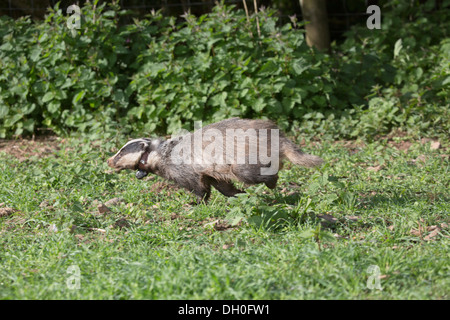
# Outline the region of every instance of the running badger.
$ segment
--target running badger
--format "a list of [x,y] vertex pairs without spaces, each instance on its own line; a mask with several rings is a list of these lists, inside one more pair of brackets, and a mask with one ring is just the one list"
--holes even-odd
[[150,172],[172,181],[192,192],[196,195],[199,202],[207,202],[210,196],[212,186],[224,195],[228,197],[245,192],[234,187],[233,181],[240,181],[248,185],[263,183],[270,189],[275,189],[278,178],[278,172],[282,167],[282,160],[287,159],[294,164],[307,167],[313,167],[321,164],[323,160],[316,156],[303,153],[299,147],[286,138],[273,122],[265,120],[252,120],[233,118],[208,125],[193,132],[167,140],[159,138],[152,139],[144,138],[131,140],[127,143],[113,156],[107,160],[108,165],[118,172],[124,169],[137,170],[136,177],[140,180]]

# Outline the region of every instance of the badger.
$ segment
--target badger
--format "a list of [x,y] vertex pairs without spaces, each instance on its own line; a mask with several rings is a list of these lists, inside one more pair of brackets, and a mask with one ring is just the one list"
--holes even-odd
[[306,167],[313,167],[324,163],[320,157],[303,153],[298,146],[289,140],[274,123],[268,120],[255,120],[235,118],[230,118],[168,139],[158,138],[146,138],[134,139],[128,142],[113,156],[107,160],[107,164],[118,172],[125,169],[136,170],[136,178],[141,179],[150,173],[155,174],[171,181],[195,194],[198,202],[207,203],[210,196],[212,186],[225,196],[230,197],[245,191],[236,188],[232,182],[240,181],[247,185],[251,185],[263,183],[270,189],[275,189],[278,178],[278,171],[282,169],[284,159],[288,159],[293,164]]

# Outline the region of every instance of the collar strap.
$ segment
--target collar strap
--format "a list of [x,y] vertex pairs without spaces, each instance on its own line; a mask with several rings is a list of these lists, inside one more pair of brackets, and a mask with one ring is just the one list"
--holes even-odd
[[148,158],[149,154],[149,153],[147,150],[142,156],[138,164],[138,169],[145,171],[145,166],[147,163]]

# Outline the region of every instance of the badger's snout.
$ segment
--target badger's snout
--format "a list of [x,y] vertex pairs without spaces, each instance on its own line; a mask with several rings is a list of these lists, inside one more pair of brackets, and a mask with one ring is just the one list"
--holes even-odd
[[114,166],[113,165],[114,157],[110,157],[112,158],[107,159],[107,163],[109,167],[113,168]]
[[113,169],[115,169],[116,172],[119,172],[126,168],[119,167],[116,165],[115,160],[115,156],[114,156],[112,157],[111,157],[106,161],[108,166]]
[[117,166],[115,162],[115,156],[114,156],[112,157],[111,157],[106,161],[108,166],[113,169],[115,169],[116,172],[119,172],[126,168],[124,168]]
[[118,172],[125,169],[136,170],[138,166],[141,155],[140,153],[133,153],[131,154],[122,154],[116,155],[108,159],[107,162],[108,166],[114,169]]

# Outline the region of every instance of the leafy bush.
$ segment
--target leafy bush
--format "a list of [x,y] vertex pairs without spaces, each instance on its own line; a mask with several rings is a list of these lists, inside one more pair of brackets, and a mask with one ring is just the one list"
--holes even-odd
[[160,12],[153,12],[146,18],[127,25],[119,23],[120,18],[128,13],[115,4],[106,7],[95,2],[83,6],[81,28],[73,33],[66,25],[68,17],[58,6],[50,10],[44,22],[32,22],[27,17],[16,20],[0,17],[0,137],[35,133],[40,128],[49,128],[59,134],[66,134],[71,131],[98,133],[105,137],[116,133],[172,133],[180,128],[191,129],[194,120],[215,121],[234,116],[275,119],[283,129],[296,128],[305,133],[348,137],[363,136],[371,137],[398,127],[423,132],[431,129],[440,133],[449,131],[448,97],[450,45],[445,22],[449,20],[448,2],[439,5],[429,0],[419,11],[415,2],[392,1],[383,11],[382,30],[369,30],[364,26],[352,28],[343,44],[334,46],[334,55],[321,54],[309,48],[304,41],[303,31],[290,24],[279,26],[273,10],[265,10],[258,13],[260,32],[256,26],[256,15],[247,17],[243,11],[219,3],[210,14],[197,17],[185,13],[183,23],[176,23],[175,18],[163,16]]
[[449,97],[450,69],[450,41],[446,21],[450,20],[449,2],[439,5],[434,1],[428,1],[422,6],[417,2],[392,1],[386,6],[391,10],[383,14],[382,30],[370,30],[364,27],[354,27],[346,34],[347,40],[336,49],[345,54],[336,76],[336,82],[340,88],[336,92],[349,91],[348,98],[350,103],[359,104],[358,97],[366,96],[367,102],[354,108],[351,112],[357,120],[350,126],[347,118],[343,117],[348,136],[371,136],[387,133],[394,128],[403,128],[417,133],[422,132],[446,133],[450,132]]
[[329,67],[323,62],[324,56],[314,53],[305,43],[303,33],[288,24],[279,29],[272,11],[262,12],[259,16],[262,34],[258,35],[254,15],[248,22],[244,13],[222,5],[217,5],[211,14],[196,18],[190,14],[185,15],[186,22],[180,25],[174,25],[173,19],[165,18],[155,13],[148,20],[142,21],[136,26],[148,47],[138,58],[139,70],[134,76],[129,88],[137,94],[138,105],[129,111],[130,119],[137,119],[144,129],[173,132],[188,120],[219,120],[234,116],[249,117],[265,117],[276,119],[283,126],[287,128],[289,119],[301,118],[308,110],[329,108],[333,98],[330,94],[333,87],[329,73]]
[[39,127],[48,127],[61,134],[73,129],[82,131],[113,128],[118,125],[124,130],[173,132],[188,120],[218,120],[232,116],[264,116],[278,119],[287,127],[289,118],[299,118],[311,107],[325,108],[329,105],[332,88],[327,66],[322,63],[323,57],[313,53],[306,45],[301,31],[292,29],[291,24],[278,29],[272,10],[260,13],[261,35],[257,34],[253,17],[249,22],[244,13],[219,4],[211,14],[196,18],[190,15],[185,16],[186,23],[176,24],[174,18],[163,17],[161,13],[154,13],[146,19],[119,28],[117,18],[126,13],[115,5],[105,12],[105,6],[87,3],[82,10],[83,17],[82,28],[73,35],[66,25],[67,18],[58,7],[50,11],[43,23],[32,23],[27,17],[16,21],[3,17],[0,26],[2,42],[0,49],[2,71],[0,89],[2,127],[0,135],[32,133]]
[[121,110],[128,107],[128,100],[124,92],[127,87],[132,70],[128,67],[134,59],[126,41],[128,33],[126,27],[118,27],[118,17],[125,12],[114,6],[106,12],[104,4],[98,7],[88,2],[83,9],[82,28],[74,37],[66,24],[67,18],[57,6],[51,9],[44,22],[31,22],[28,17],[14,20],[4,16],[0,18],[0,63],[2,71],[0,75],[0,137],[12,134],[17,135],[34,132],[38,127],[48,127],[61,134],[73,129],[83,131],[105,125],[119,115]]

